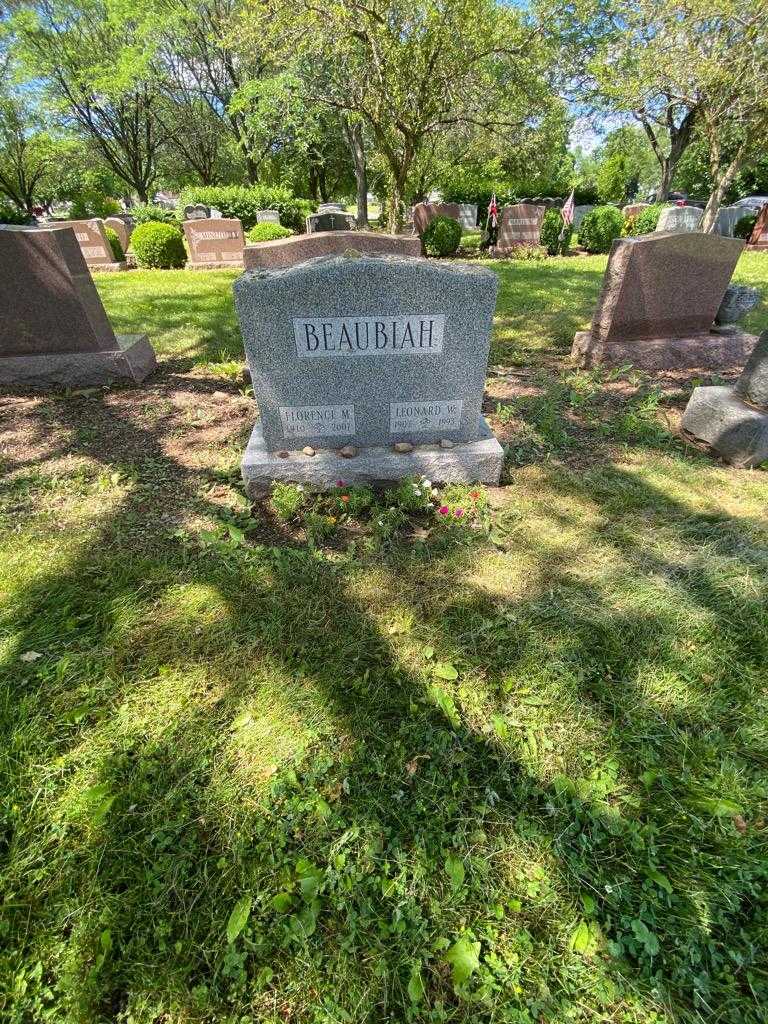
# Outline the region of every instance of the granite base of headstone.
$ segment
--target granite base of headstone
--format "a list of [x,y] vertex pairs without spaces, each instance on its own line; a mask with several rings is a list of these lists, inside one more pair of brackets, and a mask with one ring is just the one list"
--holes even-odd
[[502,210],[499,222],[496,251],[503,254],[522,246],[534,246],[540,244],[540,233],[546,209],[543,205],[523,204],[506,205]]
[[87,265],[90,269],[105,272],[120,272],[128,269],[127,261],[116,261],[111,247],[104,230],[104,222],[96,217],[88,220],[69,221],[50,226],[56,230],[71,228],[74,232],[75,236]]
[[716,386],[695,388],[683,417],[682,426],[687,433],[707,443],[727,462],[739,468],[755,468],[768,460],[768,330],[761,335],[753,350],[739,379],[733,387]]
[[746,285],[729,285],[722,300],[715,317],[715,323],[719,325],[734,324],[740,321],[759,303],[761,295],[757,288]]
[[310,214],[306,219],[306,229],[308,234],[335,231],[354,231],[356,227],[355,215],[336,209]]
[[666,207],[662,210],[655,230],[659,233],[673,232],[699,232],[702,216],[702,209],[692,206],[686,206],[676,207]]
[[581,367],[630,365],[644,369],[719,369],[742,365],[755,345],[756,337],[733,327],[713,327],[715,318],[744,245],[743,241],[710,234],[672,232],[616,239],[610,255],[598,304],[590,330],[576,333],[571,355]]
[[260,416],[244,456],[241,470],[250,495],[265,493],[274,480],[291,480],[323,489],[333,487],[337,481],[381,483],[423,473],[436,481],[499,483],[504,453],[482,417],[482,403],[498,277],[486,268],[457,264],[437,266],[428,260],[383,256],[317,258],[285,270],[246,272],[234,285],[235,301]]
[[350,231],[331,231],[307,234],[266,242],[246,244],[244,252],[244,262],[247,270],[264,269],[283,269],[319,256],[355,254],[376,254],[420,257],[423,251],[419,237],[392,235],[376,232]]
[[768,205],[764,205],[759,212],[756,222],[748,242],[749,248],[755,250],[763,250],[768,249]]
[[186,221],[182,224],[189,251],[189,259],[186,265],[187,270],[232,268],[242,267],[245,242],[241,221],[234,218],[211,218]]
[[156,358],[145,335],[114,335],[73,230],[1,227],[0,232],[0,383],[44,388],[60,386],[76,387],[106,385],[121,381],[141,381],[156,367]]

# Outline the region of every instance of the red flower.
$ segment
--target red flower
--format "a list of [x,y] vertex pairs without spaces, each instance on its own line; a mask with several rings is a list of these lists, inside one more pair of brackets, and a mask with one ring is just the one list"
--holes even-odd
[[472,491],[471,493],[470,491],[470,497],[476,500],[480,497],[480,492],[476,491]]
[[349,495],[340,495],[340,500],[345,503],[349,502],[350,498]]
[[442,515],[446,515],[450,512],[448,506],[441,506],[438,511],[440,512],[438,513]]

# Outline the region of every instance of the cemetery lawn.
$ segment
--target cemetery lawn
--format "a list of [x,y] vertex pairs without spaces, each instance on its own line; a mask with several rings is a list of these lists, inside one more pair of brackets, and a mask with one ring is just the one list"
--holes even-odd
[[[509,451],[503,486],[491,492],[483,530],[420,521],[380,545],[352,521],[323,543],[309,545],[299,525],[280,526],[265,504],[251,511],[239,484],[238,461],[254,419],[231,297],[232,272],[136,272],[96,277],[116,329],[148,332],[161,359],[160,371],[142,387],[4,398],[2,405],[0,775],[0,1020],[16,1023],[188,1024],[220,1022],[546,1024],[571,1022],[760,1024],[768,1004],[768,728],[768,473],[729,470],[678,437],[677,424],[694,381],[690,377],[575,372],[566,358],[574,331],[588,322],[598,293],[605,257],[503,264],[487,398],[488,415]],[[768,290],[768,254],[742,256],[737,277]],[[754,332],[768,327],[765,303],[747,322]]]

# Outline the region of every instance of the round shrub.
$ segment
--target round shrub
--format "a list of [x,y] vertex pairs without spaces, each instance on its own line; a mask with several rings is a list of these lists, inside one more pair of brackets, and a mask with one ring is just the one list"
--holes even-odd
[[248,241],[255,243],[283,239],[291,236],[295,233],[279,224],[264,222],[255,225],[248,231],[247,236]]
[[634,218],[633,230],[630,233],[635,236],[653,233],[657,226],[660,215],[666,204],[661,203],[651,205],[644,209]]
[[569,250],[573,229],[572,225],[565,226],[559,209],[553,208],[546,211],[543,221],[540,234],[540,242],[550,256],[565,255]]
[[751,237],[758,216],[757,212],[754,211],[739,218],[734,227],[734,237],[741,238],[747,240]]
[[138,266],[144,268],[170,269],[183,267],[187,259],[181,230],[173,225],[155,222],[147,222],[137,226],[131,237],[132,247]]
[[613,241],[621,236],[624,223],[623,215],[618,208],[611,206],[599,206],[585,216],[581,223],[578,235],[579,242],[590,254],[606,253],[610,251]]
[[0,224],[20,225],[24,225],[28,224],[30,219],[28,214],[20,210],[13,204],[0,201]]
[[437,216],[429,224],[421,236],[423,244],[427,253],[433,256],[447,256],[456,252],[461,241],[462,229],[460,223],[455,219],[444,216]]
[[105,225],[104,230],[107,239],[110,245],[112,252],[114,261],[118,263],[124,261],[125,255],[119,237],[114,229],[109,226]]

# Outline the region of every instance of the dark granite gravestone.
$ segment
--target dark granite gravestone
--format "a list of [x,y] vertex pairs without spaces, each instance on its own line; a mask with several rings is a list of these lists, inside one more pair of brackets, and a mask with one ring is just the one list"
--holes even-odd
[[695,388],[683,417],[682,426],[685,431],[709,444],[729,463],[740,468],[752,468],[768,461],[768,331],[762,334],[750,356],[742,373],[734,387],[711,386]]
[[713,328],[713,322],[744,245],[743,241],[710,234],[672,232],[617,239],[613,244],[591,330],[576,333],[571,356],[582,366],[630,364],[643,369],[714,369],[743,364],[756,339],[735,328]]
[[107,318],[73,230],[0,227],[0,381],[4,383],[28,384],[40,387],[100,385],[123,379],[142,381],[156,366],[154,352],[144,335],[116,336]]
[[541,227],[546,210],[544,206],[540,206],[528,204],[516,204],[504,207],[500,218],[496,248],[501,251],[523,245],[538,245],[540,241],[540,235]]
[[461,205],[456,203],[430,203],[424,202],[415,205],[412,212],[415,233],[421,236],[432,220],[439,216],[449,217],[461,223]]
[[485,268],[459,264],[436,264],[425,259],[356,255],[352,257],[320,257],[284,270],[246,272],[234,285],[236,305],[260,416],[243,460],[243,474],[251,494],[266,489],[273,479],[289,479],[329,488],[341,476],[346,482],[387,480],[422,473],[433,479],[498,482],[504,453],[483,420],[481,411],[498,277]]
[[133,229],[133,224],[131,219],[117,216],[105,218],[104,223],[104,227],[111,227],[117,234],[124,253],[127,252],[130,243],[130,239]]
[[183,222],[183,228],[189,249],[190,258],[186,265],[188,269],[210,269],[230,267],[242,267],[245,242],[241,221],[237,219],[211,218]]
[[337,210],[330,210],[325,212],[319,212],[308,216],[306,220],[307,234],[331,231],[345,231],[356,230],[356,220],[352,214]]
[[212,215],[211,208],[203,204],[192,204],[184,207],[183,215],[185,221],[192,220],[197,220],[210,219]]
[[67,221],[48,225],[51,229],[58,230],[71,228],[74,232],[76,239],[80,246],[85,261],[89,268],[105,271],[123,271],[127,269],[127,263],[123,261],[116,261],[108,240],[104,231],[103,221],[95,218],[88,220]]
[[751,249],[768,249],[768,203],[761,208],[748,243]]

